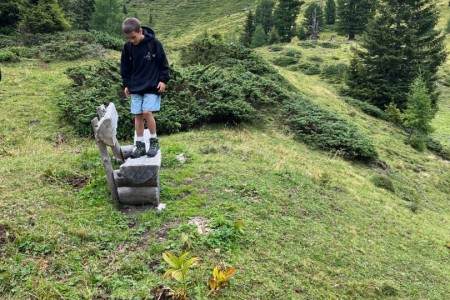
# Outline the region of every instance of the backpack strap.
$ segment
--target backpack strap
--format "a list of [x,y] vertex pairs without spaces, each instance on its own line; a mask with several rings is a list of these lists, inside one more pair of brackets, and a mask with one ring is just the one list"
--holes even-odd
[[155,49],[155,43],[156,43],[155,39],[153,39],[147,43],[150,54],[152,58],[152,59],[156,59],[157,57]]
[[[155,43],[156,43],[155,39],[150,40],[152,41],[148,41],[147,45],[152,59],[156,59],[157,57],[155,49]],[[127,48],[128,52],[129,60],[132,61],[132,45],[128,40],[127,44]]]

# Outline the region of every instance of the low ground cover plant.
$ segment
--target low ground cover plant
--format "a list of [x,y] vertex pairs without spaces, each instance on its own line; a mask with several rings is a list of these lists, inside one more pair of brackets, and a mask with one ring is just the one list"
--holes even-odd
[[349,97],[343,97],[343,100],[347,103],[357,108],[368,115],[378,118],[378,119],[387,120],[387,117],[384,111],[377,107],[367,102],[359,100]]
[[285,105],[285,110],[284,115],[287,123],[290,128],[295,134],[297,138],[308,143],[312,143],[322,149],[330,151],[344,157],[364,161],[371,161],[377,158],[378,155],[372,142],[366,137],[359,133],[355,125],[321,108],[314,104],[305,97],[299,95],[290,102]]

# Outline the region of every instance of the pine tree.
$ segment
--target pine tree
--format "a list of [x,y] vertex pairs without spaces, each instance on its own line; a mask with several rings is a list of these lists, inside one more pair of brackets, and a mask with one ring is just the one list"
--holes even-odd
[[415,77],[420,73],[430,94],[432,105],[435,109],[437,102],[438,94],[436,90],[437,71],[439,66],[446,60],[447,55],[445,51],[444,38],[435,28],[438,18],[438,12],[434,1],[424,0],[388,0],[381,3],[374,19],[369,23],[361,49],[354,49],[347,83],[349,88],[347,92],[354,97],[366,100],[383,109],[387,105],[392,102],[402,110],[406,108],[410,87]]
[[274,12],[274,23],[278,33],[280,37],[281,42],[290,42],[295,32],[295,22],[300,11],[301,6],[304,4],[304,1],[296,0],[280,0]]
[[375,12],[376,0],[337,0],[338,10],[338,14],[337,29],[339,34],[347,36],[349,40],[354,40],[357,34],[361,34],[365,29],[369,21],[373,16]]
[[267,40],[268,44],[275,44],[280,42],[280,38],[278,33],[274,26],[272,27],[269,32],[267,36]]
[[36,2],[33,2],[37,5],[31,5],[27,10],[23,17],[22,21],[20,23],[20,29],[26,32],[31,33],[52,33],[65,30],[69,28],[69,22],[65,19],[63,11],[56,0],[40,0]]
[[263,26],[260,24],[258,24],[253,35],[251,43],[251,47],[254,48],[264,46],[266,43],[266,34],[265,34]]
[[432,105],[425,82],[421,76],[418,76],[414,81],[411,87],[411,92],[407,102],[407,107],[404,114],[404,119],[403,124],[406,128],[410,130],[410,134],[413,134],[421,136],[425,136],[434,131],[431,125],[431,122],[434,116]]
[[19,3],[16,1],[6,1],[2,0],[4,1],[0,1],[0,28],[15,28],[17,25],[19,21],[20,14],[20,10]]
[[336,16],[336,5],[334,0],[327,0],[325,11],[325,14],[326,24],[330,25],[335,24]]
[[90,30],[91,26],[91,22],[92,16],[94,12],[95,6],[95,0],[76,0],[72,8],[73,16],[72,26],[76,29]]
[[92,28],[97,30],[106,32],[110,34],[118,36],[122,36],[121,28],[122,18],[122,14],[118,0],[95,0],[95,10],[92,17]]
[[244,31],[241,37],[241,43],[246,47],[250,47],[252,39],[254,33],[256,28],[254,15],[252,11],[250,10],[247,15],[246,23],[245,24]]
[[266,35],[268,34],[273,25],[273,9],[276,3],[272,0],[261,0],[258,5],[256,9],[255,18],[255,23],[257,24],[261,24],[263,28]]
[[320,31],[320,29],[324,24],[324,20],[323,11],[319,3],[314,2],[309,5],[305,11],[304,16],[304,20],[303,24],[306,29],[307,27],[307,35],[311,37],[311,39],[316,40],[318,39],[318,35]]

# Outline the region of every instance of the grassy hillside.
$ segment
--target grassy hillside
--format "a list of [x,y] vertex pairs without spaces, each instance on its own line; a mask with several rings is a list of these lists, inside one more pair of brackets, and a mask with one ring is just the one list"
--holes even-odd
[[[317,75],[305,75],[311,68],[347,62],[351,45],[341,40],[334,43],[299,43],[256,49],[269,64],[281,57],[295,53],[300,61],[287,67],[274,66],[284,77],[317,104],[352,122],[374,141],[380,157],[390,168],[385,169],[351,162],[296,141],[275,116],[267,116],[265,122],[257,126],[207,126],[188,132],[161,137],[163,158],[161,203],[167,203],[167,209],[161,212],[136,208],[118,207],[110,201],[97,148],[93,140],[77,137],[70,126],[61,122],[56,100],[70,83],[64,72],[67,68],[96,61],[54,62],[49,64],[33,59],[2,66],[0,89],[0,299],[153,299],[151,289],[161,284],[175,288],[181,286],[170,280],[162,281],[162,275],[169,267],[160,256],[167,249],[179,254],[187,250],[202,260],[189,274],[189,295],[194,299],[446,299],[450,290],[450,163],[430,152],[420,153],[403,143],[405,133],[385,121],[368,116],[345,102],[337,93],[338,86]],[[220,31],[242,23],[244,1],[207,2],[215,5],[205,7],[203,1],[178,1],[179,10],[156,0],[142,4],[156,5],[166,24],[180,24],[164,31],[173,62],[177,56],[176,48],[212,24],[221,25]],[[433,123],[436,129],[433,137],[450,147],[450,88],[442,85],[441,108]],[[238,266],[230,285],[216,295],[207,297],[207,282],[215,265],[223,262],[228,266]],[[200,235],[194,221],[216,231]],[[444,82],[450,75],[450,67],[448,63],[440,71]],[[442,21],[450,15],[450,11],[442,0]],[[189,34],[176,37],[177,28],[189,28]],[[175,157],[182,152],[187,161],[182,165]],[[243,222],[242,234],[234,226]]]

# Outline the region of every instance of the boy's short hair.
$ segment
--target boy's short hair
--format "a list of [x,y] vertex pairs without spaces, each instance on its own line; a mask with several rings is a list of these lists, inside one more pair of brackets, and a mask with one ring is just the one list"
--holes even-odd
[[128,33],[137,32],[141,29],[141,25],[139,20],[136,18],[131,18],[131,17],[125,19],[122,24],[122,29],[123,33],[128,34]]

